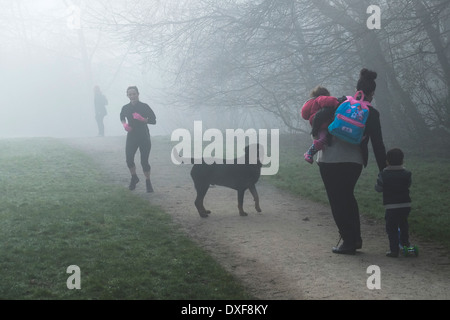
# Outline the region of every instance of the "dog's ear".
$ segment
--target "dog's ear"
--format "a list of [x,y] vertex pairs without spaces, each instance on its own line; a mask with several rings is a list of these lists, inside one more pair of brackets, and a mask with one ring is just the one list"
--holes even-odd
[[258,143],[257,146],[257,156],[258,160],[262,163],[264,159],[265,153],[264,146]]
[[261,153],[260,148],[260,144],[258,143],[254,144],[253,144],[246,146],[245,151],[246,159],[246,163],[249,164],[257,164],[260,160]]

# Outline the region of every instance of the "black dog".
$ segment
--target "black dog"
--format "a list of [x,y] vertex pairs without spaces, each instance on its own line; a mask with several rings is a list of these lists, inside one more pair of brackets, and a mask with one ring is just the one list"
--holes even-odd
[[[248,188],[251,193],[255,202],[255,208],[258,212],[262,212],[259,203],[259,197],[255,185],[260,178],[262,164],[260,160],[260,150],[261,146],[258,143],[255,147],[257,155],[255,161],[251,161],[250,153],[252,149],[248,145],[245,149],[245,156],[239,159],[235,158],[232,164],[228,164],[223,158],[223,164],[217,163],[207,164],[203,158],[202,164],[194,164],[191,174],[197,194],[197,196],[194,203],[201,217],[207,217],[212,212],[205,209],[203,202],[205,196],[210,186],[215,185],[228,187],[237,190],[238,196],[238,208],[240,216],[247,216],[247,214],[243,209],[243,205],[244,193]],[[177,156],[178,160],[181,157]],[[194,161],[191,158],[191,163]]]

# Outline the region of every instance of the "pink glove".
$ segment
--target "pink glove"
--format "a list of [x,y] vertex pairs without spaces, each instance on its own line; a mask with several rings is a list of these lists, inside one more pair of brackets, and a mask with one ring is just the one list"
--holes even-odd
[[123,123],[123,126],[126,131],[129,132],[132,130],[132,127],[127,124],[129,123]]
[[133,113],[133,118],[142,122],[147,122],[147,119],[142,117],[139,113]]

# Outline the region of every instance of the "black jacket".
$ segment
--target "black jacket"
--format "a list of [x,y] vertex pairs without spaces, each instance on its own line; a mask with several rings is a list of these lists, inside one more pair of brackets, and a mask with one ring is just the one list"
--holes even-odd
[[[130,103],[122,107],[120,115],[120,120],[123,122],[126,118],[128,123],[133,129],[129,132],[128,131],[128,136],[139,137],[145,136],[143,137],[149,136],[149,130],[147,124],[156,124],[156,117],[152,109],[145,103],[139,101],[135,106]],[[148,123],[142,122],[133,118],[133,113],[137,112],[144,118],[148,118]]]
[[363,158],[364,167],[366,167],[368,162],[368,143],[370,139],[373,150],[379,170],[382,171],[386,166],[386,151],[385,146],[383,140],[379,112],[373,107],[369,105],[369,115],[366,123],[366,127],[363,139],[360,144],[362,152]]
[[411,185],[412,179],[412,173],[401,166],[389,166],[379,173],[378,176],[377,182],[375,186],[375,190],[379,192],[383,192],[383,203],[386,208],[392,208],[409,207],[411,202],[409,191]]

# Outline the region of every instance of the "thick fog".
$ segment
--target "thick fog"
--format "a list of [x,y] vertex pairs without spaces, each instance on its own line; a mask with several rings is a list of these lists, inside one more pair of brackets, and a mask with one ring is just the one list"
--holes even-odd
[[[141,87],[142,99],[150,104],[161,119],[166,117],[167,112],[152,103],[152,95],[161,84],[158,75],[144,75],[139,65],[139,58],[125,52],[118,42],[111,41],[106,34],[94,29],[83,29],[83,35],[91,61],[88,72],[83,60],[83,49],[80,43],[80,30],[76,24],[74,14],[67,2],[57,0],[51,1],[4,1],[1,15],[2,23],[0,61],[1,70],[0,83],[2,90],[0,137],[23,137],[46,136],[57,137],[80,136],[97,136],[97,128],[94,112],[93,87],[98,84],[108,100],[107,115],[104,120],[106,135],[120,135],[123,130],[119,120],[119,113],[122,106],[129,102],[125,92],[129,84]],[[156,133],[167,134],[167,128],[159,125],[153,129]]]
[[[0,54],[0,83],[2,102],[0,108],[0,137],[82,137],[96,136],[98,132],[94,111],[94,100],[93,89],[97,84],[108,100],[107,115],[104,119],[106,137],[125,134],[119,119],[120,109],[129,102],[126,93],[126,87],[133,85],[139,86],[140,100],[150,105],[157,117],[157,126],[150,126],[152,135],[169,135],[176,128],[192,129],[194,120],[203,120],[206,127],[223,127],[228,113],[223,110],[216,112],[206,112],[202,109],[189,108],[181,103],[173,104],[165,100],[165,88],[172,85],[161,70],[145,64],[142,54],[133,53],[133,48],[109,29],[100,31],[102,13],[98,13],[98,18],[91,15],[103,8],[105,1],[71,1],[49,0],[28,1],[2,1],[1,25],[0,38],[2,44]],[[127,1],[114,1],[118,12],[124,13]]]
[[157,1],[119,0],[72,1],[68,0],[0,0],[0,84],[2,102],[0,106],[0,137],[89,137],[98,135],[94,112],[93,88],[98,85],[109,101],[105,120],[105,136],[125,135],[119,120],[120,109],[127,103],[126,88],[132,85],[138,86],[141,100],[151,106],[157,117],[157,126],[149,126],[153,135],[167,135],[177,128],[192,129],[194,120],[203,120],[205,128],[277,128],[281,131],[309,133],[309,123],[300,117],[299,111],[314,85],[325,85],[334,96],[353,94],[360,68],[366,67],[379,73],[375,104],[380,111],[386,137],[422,138],[438,128],[447,138],[450,131],[450,22],[448,1],[379,1],[373,6],[351,0],[244,1],[178,0]]

